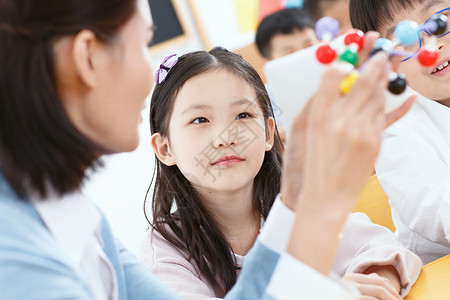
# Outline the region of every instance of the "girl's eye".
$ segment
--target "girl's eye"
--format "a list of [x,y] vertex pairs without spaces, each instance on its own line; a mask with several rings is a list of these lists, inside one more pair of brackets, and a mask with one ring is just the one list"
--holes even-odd
[[193,124],[199,124],[209,122],[208,119],[207,119],[203,117],[198,117],[200,118],[197,118],[190,122]]
[[235,117],[237,118],[235,119],[239,119],[250,118],[252,117],[251,114],[250,114],[246,112],[245,113],[241,113]]

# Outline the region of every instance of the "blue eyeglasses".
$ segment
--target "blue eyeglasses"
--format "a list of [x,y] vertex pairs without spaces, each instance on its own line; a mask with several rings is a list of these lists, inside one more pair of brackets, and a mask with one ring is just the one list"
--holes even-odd
[[[427,34],[429,36],[433,36],[433,34],[429,32],[427,28],[429,28],[429,21],[436,15],[441,14],[446,11],[450,11],[450,7],[445,8],[435,13],[423,23],[420,30]],[[422,38],[419,37],[419,43],[418,48],[415,49],[414,53],[400,62],[402,62],[406,61],[413,57],[415,57],[421,48],[422,46]],[[449,29],[445,33],[435,37],[439,38],[442,37],[446,35],[450,32],[450,24],[449,24],[447,29]],[[419,36],[420,34],[420,32],[419,31]],[[416,46],[417,47],[417,43]]]

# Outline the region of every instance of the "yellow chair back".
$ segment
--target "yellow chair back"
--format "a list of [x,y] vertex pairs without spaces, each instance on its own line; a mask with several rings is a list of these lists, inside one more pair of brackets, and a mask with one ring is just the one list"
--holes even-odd
[[366,214],[370,218],[372,222],[386,227],[392,231],[395,232],[395,227],[392,221],[391,209],[389,203],[388,198],[381,186],[376,176],[377,175],[372,175],[368,183],[362,192],[356,205],[353,212],[362,212]]

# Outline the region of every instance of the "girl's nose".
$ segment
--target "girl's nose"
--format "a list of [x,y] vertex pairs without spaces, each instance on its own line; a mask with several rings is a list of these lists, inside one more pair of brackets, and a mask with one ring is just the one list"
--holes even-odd
[[214,139],[213,146],[216,148],[235,146],[236,144],[235,140],[234,138],[230,138],[226,139],[224,138],[218,137]]
[[224,129],[218,131],[219,133],[214,136],[213,139],[213,146],[216,148],[225,147],[236,146],[238,143],[238,127],[233,124],[232,124]]

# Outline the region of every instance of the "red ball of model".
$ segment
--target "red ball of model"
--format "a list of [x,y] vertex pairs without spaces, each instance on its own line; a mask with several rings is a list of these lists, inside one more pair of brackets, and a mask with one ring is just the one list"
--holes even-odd
[[419,51],[418,56],[417,58],[421,65],[428,67],[432,66],[437,62],[438,58],[438,52],[436,51],[424,48]]
[[319,62],[323,64],[327,64],[333,62],[335,59],[337,55],[336,50],[329,44],[323,44],[319,46],[316,51],[316,57]]
[[344,44],[348,46],[353,43],[358,45],[358,51],[362,50],[364,42],[364,34],[361,30],[357,29],[352,29],[346,34],[344,40]]

